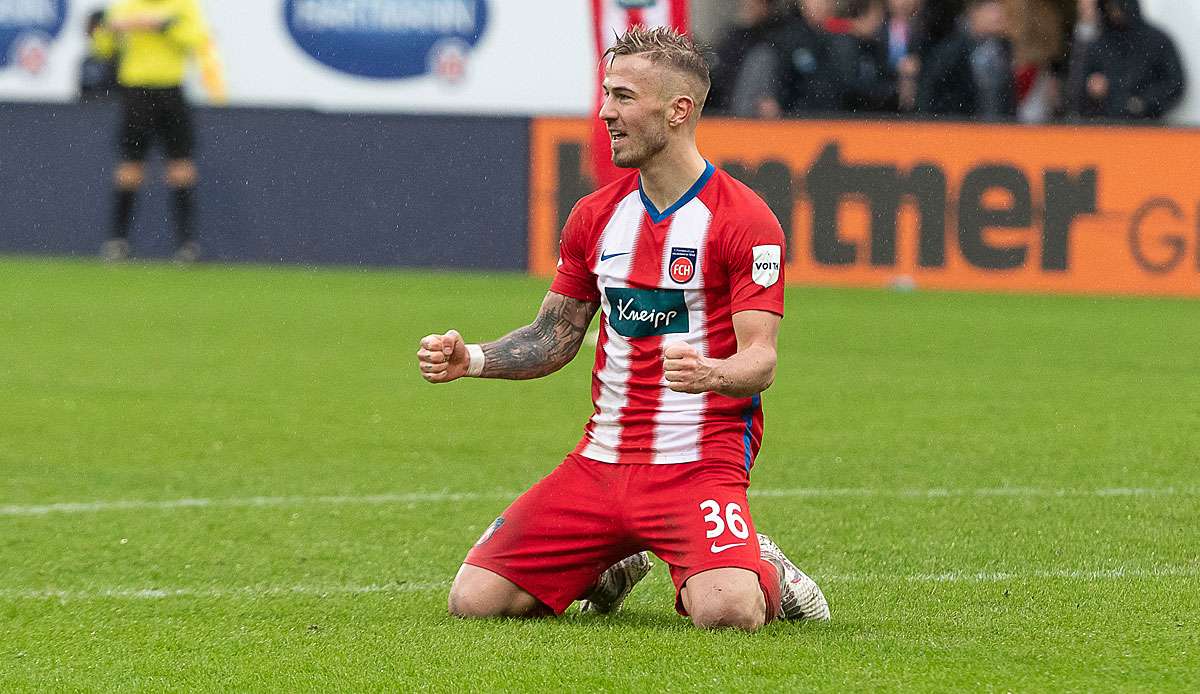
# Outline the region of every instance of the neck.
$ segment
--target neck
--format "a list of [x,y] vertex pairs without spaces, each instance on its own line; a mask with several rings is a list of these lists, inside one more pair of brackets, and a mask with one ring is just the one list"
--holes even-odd
[[664,210],[677,201],[687,192],[705,170],[707,164],[697,149],[693,141],[689,140],[686,144],[676,147],[670,145],[639,169],[642,189],[651,202],[660,210]]

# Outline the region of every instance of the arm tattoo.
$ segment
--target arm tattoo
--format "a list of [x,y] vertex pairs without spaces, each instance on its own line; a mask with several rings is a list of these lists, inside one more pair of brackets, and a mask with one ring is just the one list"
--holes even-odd
[[555,372],[571,361],[578,352],[590,323],[598,308],[598,303],[582,301],[551,292],[547,294],[538,315],[532,324],[518,329],[495,341],[482,345],[486,361],[481,377],[517,380],[533,379]]

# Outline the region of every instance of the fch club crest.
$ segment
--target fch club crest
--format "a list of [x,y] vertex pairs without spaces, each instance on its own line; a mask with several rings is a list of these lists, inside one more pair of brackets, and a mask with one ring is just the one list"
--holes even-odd
[[669,273],[673,281],[679,284],[685,284],[694,278],[697,255],[697,250],[693,248],[672,247],[670,256]]

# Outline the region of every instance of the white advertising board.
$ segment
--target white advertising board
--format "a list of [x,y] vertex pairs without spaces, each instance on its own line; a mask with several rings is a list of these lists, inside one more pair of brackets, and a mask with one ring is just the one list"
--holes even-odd
[[[312,108],[352,111],[382,111],[529,115],[540,114],[582,115],[590,110],[593,84],[590,2],[586,0],[201,0],[224,68],[231,105]],[[0,0],[0,100],[69,101],[77,97],[79,66],[86,52],[85,17],[105,3],[73,0]],[[201,101],[204,95],[189,84],[189,89]]]
[[1200,4],[1194,0],[1142,0],[1143,12],[1147,19],[1173,37],[1185,67],[1188,89],[1183,103],[1171,113],[1170,120],[1177,124],[1200,125]]
[[[592,109],[593,47],[590,0],[201,0],[223,61],[232,105],[334,109],[338,110],[531,115],[585,115]],[[0,0],[0,101],[67,102],[78,97],[79,67],[86,51],[86,16],[108,4],[103,0]],[[1200,3],[1193,0],[1141,0],[1148,19],[1174,36],[1188,72],[1189,92],[1184,104],[1171,115],[1172,122],[1200,125]],[[205,95],[191,84],[188,90],[201,102]]]

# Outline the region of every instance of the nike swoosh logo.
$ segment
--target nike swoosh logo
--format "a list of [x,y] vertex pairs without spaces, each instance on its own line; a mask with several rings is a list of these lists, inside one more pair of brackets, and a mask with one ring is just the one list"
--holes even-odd
[[746,542],[737,543],[725,545],[719,545],[715,542],[713,542],[710,547],[710,551],[715,554],[720,553],[726,550],[736,547],[745,546]]
[[621,253],[606,254],[602,253],[600,260],[603,262],[617,257],[631,254],[631,252],[619,252]]

